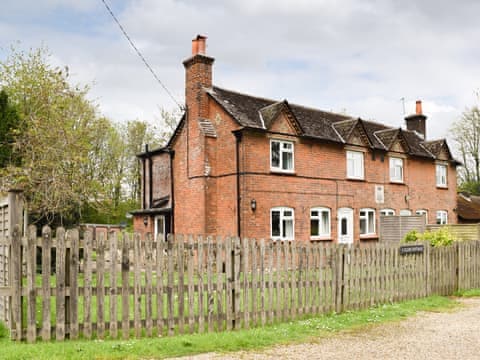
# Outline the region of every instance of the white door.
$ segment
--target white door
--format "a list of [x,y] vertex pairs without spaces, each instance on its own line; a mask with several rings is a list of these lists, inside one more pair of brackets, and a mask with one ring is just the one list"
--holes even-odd
[[338,244],[353,244],[353,210],[350,208],[339,208],[338,211]]
[[157,215],[156,217],[155,215],[154,228],[154,239],[157,240],[158,235],[162,236],[163,235],[165,240],[166,240],[165,227],[165,216],[163,215]]

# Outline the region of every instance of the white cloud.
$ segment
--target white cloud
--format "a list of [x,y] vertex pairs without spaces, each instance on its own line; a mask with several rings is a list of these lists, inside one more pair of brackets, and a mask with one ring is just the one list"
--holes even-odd
[[[213,81],[218,85],[240,91],[336,111],[346,110],[349,114],[388,123],[393,126],[403,126],[402,96],[406,99],[407,113],[414,111],[413,102],[420,97],[424,102],[424,110],[428,117],[428,137],[445,137],[453,120],[474,101],[473,90],[480,88],[479,50],[475,45],[480,37],[478,22],[480,2],[463,0],[452,4],[445,0],[429,1],[329,1],[299,0],[293,3],[287,0],[266,1],[254,0],[232,1],[206,0],[201,2],[190,0],[143,0],[115,2],[110,0],[119,12],[119,19],[161,79],[179,100],[183,102],[184,70],[181,61],[190,55],[190,41],[198,32],[208,35],[208,53],[216,58]],[[44,42],[50,47],[58,64],[68,64],[74,80],[85,83],[96,82],[90,96],[98,100],[101,110],[117,120],[144,118],[154,121],[159,106],[170,108],[175,106],[137,57],[101,4],[96,0],[80,1],[52,0],[32,3],[22,0],[8,3],[9,16],[0,15],[0,46],[4,47],[19,38],[26,47],[35,47]],[[58,17],[66,14],[73,23],[63,29]],[[28,12],[28,23],[22,22],[26,8]]]

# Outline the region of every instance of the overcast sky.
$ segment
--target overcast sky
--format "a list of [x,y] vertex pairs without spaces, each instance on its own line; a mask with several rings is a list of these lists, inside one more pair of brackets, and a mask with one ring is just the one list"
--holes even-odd
[[[221,87],[264,97],[310,106],[383,122],[396,127],[403,126],[403,97],[407,115],[414,112],[414,101],[421,98],[427,119],[427,138],[446,137],[453,120],[458,119],[464,109],[476,102],[474,92],[480,88],[480,27],[479,23],[480,1],[470,0],[447,1],[443,0],[364,1],[356,0],[230,0],[107,0],[120,21],[160,78],[180,102],[184,102],[184,69],[181,62],[190,55],[192,38],[199,34],[207,35],[207,53],[216,59],[214,66],[214,84]],[[4,0],[1,7],[0,20],[0,60],[5,59],[11,44],[20,41],[22,49],[46,45],[50,50],[56,65],[68,65],[74,81],[94,84],[90,95],[98,104],[102,113],[117,121],[143,119],[153,123],[159,114],[159,107],[171,110],[176,106],[148,71],[127,42],[100,0]]]

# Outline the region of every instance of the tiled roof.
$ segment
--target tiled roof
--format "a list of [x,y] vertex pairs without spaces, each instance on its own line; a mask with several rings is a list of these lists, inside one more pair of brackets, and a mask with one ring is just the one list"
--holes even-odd
[[467,220],[476,220],[480,221],[480,196],[466,195],[461,193],[457,195],[457,213],[458,217]]
[[223,89],[218,87],[213,87],[206,90],[210,96],[216,100],[242,127],[255,128],[268,130],[270,125],[282,109],[282,106],[287,106],[291,111],[302,131],[302,136],[310,137],[340,143],[348,142],[349,137],[358,125],[362,128],[371,146],[376,149],[388,150],[395,140],[400,137],[406,144],[409,155],[424,157],[432,159],[438,154],[439,150],[445,144],[444,140],[426,141],[414,131],[390,127],[376,122],[353,118],[349,116],[287,103],[286,99],[280,102],[274,100],[257,97]]

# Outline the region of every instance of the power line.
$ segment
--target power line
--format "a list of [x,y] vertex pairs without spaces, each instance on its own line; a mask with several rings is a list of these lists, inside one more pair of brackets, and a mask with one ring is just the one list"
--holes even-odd
[[144,64],[157,81],[166,92],[172,100],[183,111],[183,107],[176,99],[168,89],[165,84],[161,81],[152,68],[138,49],[133,42],[128,34],[114,14],[108,5],[105,0],[101,0],[105,7],[119,27],[121,31],[127,40],[140,58]]

